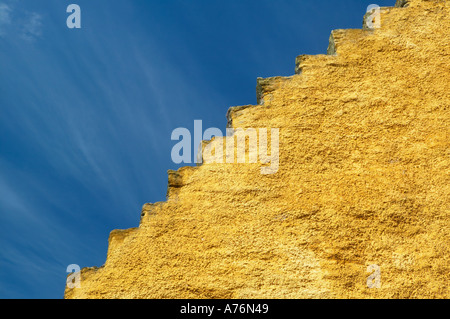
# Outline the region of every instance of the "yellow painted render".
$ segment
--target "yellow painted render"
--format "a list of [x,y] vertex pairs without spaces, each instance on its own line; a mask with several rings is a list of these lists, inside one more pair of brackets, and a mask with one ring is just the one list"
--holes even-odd
[[[373,30],[332,30],[328,55],[299,56],[296,61],[296,75],[258,80],[258,105],[230,108],[228,124],[235,128],[279,128],[279,168],[275,174],[261,174],[261,163],[248,164],[210,163],[169,172],[168,198],[166,202],[144,205],[139,228],[111,231],[106,262],[101,268],[84,268],[81,273],[81,288],[66,289],[65,298],[449,298],[450,263],[450,144],[450,1],[411,0],[408,7],[382,8],[381,28]],[[381,288],[369,288],[367,267],[374,264],[380,266]],[[214,139],[205,146],[226,146],[224,139]]]

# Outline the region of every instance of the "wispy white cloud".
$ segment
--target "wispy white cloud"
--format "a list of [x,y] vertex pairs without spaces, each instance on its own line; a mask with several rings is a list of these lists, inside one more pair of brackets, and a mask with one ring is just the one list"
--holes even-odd
[[16,2],[0,2],[0,36],[5,37],[9,35],[29,41],[39,38],[42,35],[43,19],[42,15],[36,12],[28,12],[17,7]]
[[22,37],[27,40],[33,40],[38,37],[42,36],[42,16],[35,12],[33,12],[26,15],[22,30]]
[[1,3],[0,4],[0,23],[5,24],[7,24],[11,22],[11,18],[10,15],[11,9],[7,4]]
[[11,24],[11,7],[4,3],[0,3],[0,36],[2,36],[6,33],[5,29],[7,26]]

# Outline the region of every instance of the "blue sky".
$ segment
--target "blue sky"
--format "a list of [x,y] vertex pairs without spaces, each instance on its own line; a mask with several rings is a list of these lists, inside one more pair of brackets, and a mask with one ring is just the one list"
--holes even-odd
[[[368,5],[393,6],[396,1],[270,0],[191,0],[187,1],[125,0],[110,1],[104,0],[0,0],[0,298],[63,298],[68,264],[77,264],[82,267],[102,265],[105,260],[110,230],[138,227],[141,207],[145,203],[165,200],[167,185],[167,170],[179,168],[171,160],[171,132],[178,127],[193,129],[194,120],[202,119],[204,128],[215,127],[225,130],[226,122],[225,115],[229,106],[256,104],[256,77],[293,75],[296,55],[326,53],[331,29],[361,28],[363,16]],[[81,7],[82,29],[68,29],[66,7],[74,2]]]

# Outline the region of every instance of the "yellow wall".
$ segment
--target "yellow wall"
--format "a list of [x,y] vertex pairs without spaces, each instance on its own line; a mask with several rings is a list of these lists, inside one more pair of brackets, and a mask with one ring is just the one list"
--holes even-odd
[[[210,163],[169,172],[168,202],[144,205],[140,228],[111,232],[107,261],[103,267],[82,269],[81,288],[66,289],[65,298],[449,298],[450,188],[449,168],[450,88],[450,1],[411,0],[409,7],[383,8],[380,30],[334,30],[330,38],[329,55],[298,56],[295,76],[258,79],[260,105],[232,108],[229,113],[233,127],[279,128],[279,170],[274,174],[260,174],[261,164],[222,164]],[[380,266],[381,288],[367,288],[367,267],[373,264]]]

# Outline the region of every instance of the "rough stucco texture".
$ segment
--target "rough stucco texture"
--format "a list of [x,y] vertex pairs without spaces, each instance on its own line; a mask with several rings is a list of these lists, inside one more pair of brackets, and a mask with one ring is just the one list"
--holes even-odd
[[[140,228],[111,231],[106,263],[100,268],[86,268],[81,271],[81,288],[66,289],[65,298],[449,298],[450,218],[449,195],[450,11],[450,1],[411,0],[408,7],[381,8],[381,28],[373,30],[336,30],[331,33],[328,55],[298,56],[294,76],[258,79],[258,105],[230,108],[228,124],[235,128],[279,128],[279,170],[273,174],[261,174],[261,163],[234,164],[205,162],[201,165],[170,172],[167,202],[144,205]],[[380,266],[381,288],[368,288],[368,265]],[[216,138],[205,145],[220,146],[223,139]]]

